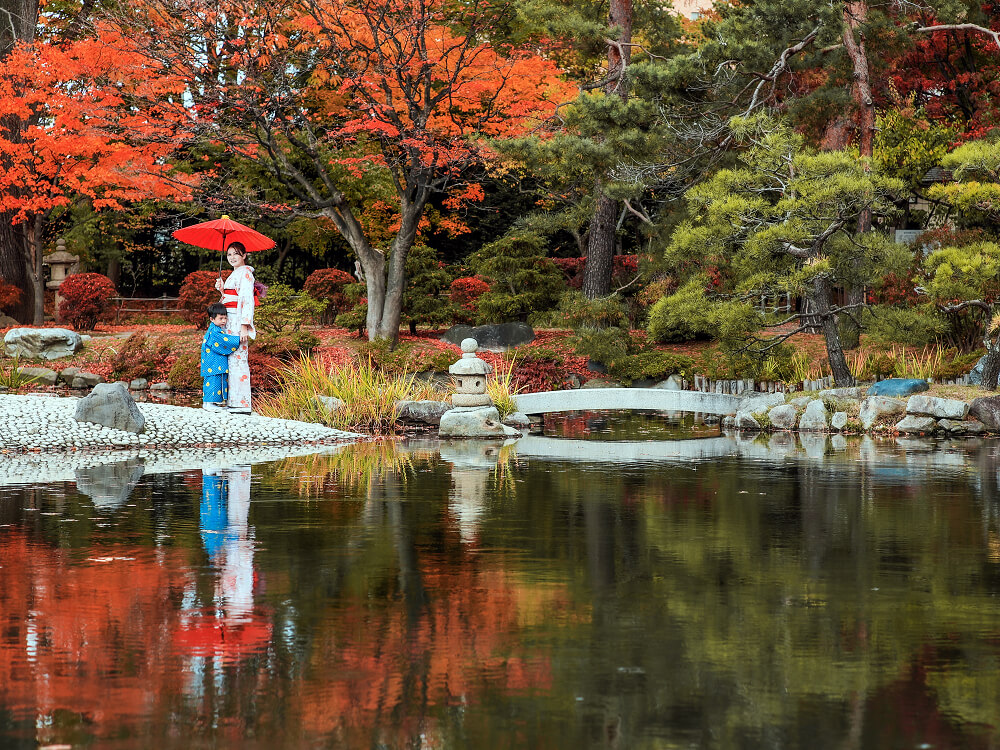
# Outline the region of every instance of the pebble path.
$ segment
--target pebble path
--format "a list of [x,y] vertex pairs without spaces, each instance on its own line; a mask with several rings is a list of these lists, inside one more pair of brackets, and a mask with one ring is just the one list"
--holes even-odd
[[153,403],[136,404],[146,419],[144,432],[138,434],[74,420],[77,398],[30,395],[0,395],[0,452],[166,447],[171,448],[211,445],[262,445],[318,443],[352,440],[363,436],[316,424],[251,415],[214,413],[195,408]]

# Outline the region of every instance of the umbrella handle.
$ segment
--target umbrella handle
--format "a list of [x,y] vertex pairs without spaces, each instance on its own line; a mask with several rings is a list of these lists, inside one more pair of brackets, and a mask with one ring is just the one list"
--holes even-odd
[[222,280],[222,268],[223,258],[226,253],[226,235],[227,233],[224,229],[222,232],[222,248],[220,253],[219,268],[219,279]]

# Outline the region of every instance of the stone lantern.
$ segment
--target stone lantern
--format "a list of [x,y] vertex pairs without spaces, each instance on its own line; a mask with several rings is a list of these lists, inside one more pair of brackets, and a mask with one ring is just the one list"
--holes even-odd
[[451,398],[453,405],[457,407],[474,407],[491,406],[492,402],[487,393],[487,384],[486,377],[492,370],[492,366],[477,357],[478,343],[474,338],[468,338],[461,341],[462,358],[449,367],[449,373],[453,376],[455,383],[455,392]]
[[50,280],[45,284],[48,289],[58,289],[67,276],[71,274],[79,261],[79,256],[67,252],[65,240],[61,237],[57,242],[56,252],[43,257],[43,262],[50,267],[51,273]]

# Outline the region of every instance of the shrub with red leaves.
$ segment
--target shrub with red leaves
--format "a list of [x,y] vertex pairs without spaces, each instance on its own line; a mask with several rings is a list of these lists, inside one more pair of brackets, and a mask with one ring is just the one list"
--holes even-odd
[[329,303],[324,313],[324,322],[331,322],[340,313],[348,311],[354,306],[344,293],[344,289],[347,285],[357,283],[355,277],[349,273],[339,269],[328,268],[316,270],[308,276],[304,284],[303,290],[317,300],[325,300]]
[[[215,283],[219,276],[216,271],[195,271],[187,275],[183,282],[178,295],[178,305],[184,312],[185,319],[201,328],[207,328],[208,322],[206,311],[208,306],[220,301],[221,295],[215,287]],[[231,271],[223,270],[223,279],[227,278]]]
[[21,296],[21,290],[17,287],[6,282],[0,278],[0,311],[4,312],[8,312],[20,302]]
[[100,316],[110,307],[111,299],[117,295],[117,291],[112,281],[106,276],[96,273],[81,273],[68,276],[59,287],[60,302],[58,312],[59,320],[81,330],[92,330]]
[[[640,256],[636,254],[618,255],[613,256],[612,279],[612,286],[617,287],[625,285],[633,279],[638,271]],[[583,276],[586,258],[582,257],[572,258],[552,258],[552,262],[561,270],[566,278],[569,289],[582,289],[583,281]]]
[[476,301],[490,289],[490,284],[481,278],[477,277],[461,277],[455,279],[450,285],[450,300],[468,314],[469,320],[475,312]]

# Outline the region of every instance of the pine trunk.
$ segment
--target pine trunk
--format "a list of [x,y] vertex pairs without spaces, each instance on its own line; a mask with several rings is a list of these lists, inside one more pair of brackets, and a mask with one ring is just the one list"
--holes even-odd
[[617,213],[617,202],[603,195],[599,184],[596,210],[590,225],[588,247],[584,269],[582,290],[587,299],[595,299],[610,294],[614,252],[615,224]]
[[995,391],[998,385],[998,377],[1000,377],[1000,346],[992,345],[988,348],[983,368],[981,386],[982,390]]
[[855,384],[854,379],[846,360],[835,315],[831,313],[832,288],[829,279],[825,277],[819,277],[813,283],[813,288],[810,297],[814,309],[821,322],[826,344],[829,364],[837,387],[849,387]]
[[[597,197],[594,216],[588,231],[588,246],[584,270],[583,293],[590,300],[610,294],[618,206],[616,201],[604,194],[600,179],[595,190]],[[628,98],[628,89],[625,70],[630,60],[633,18],[632,0],[611,0],[609,11],[609,26],[618,30],[617,38],[608,45],[608,72],[605,93],[610,96],[617,96],[624,100]]]

